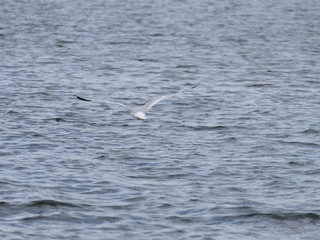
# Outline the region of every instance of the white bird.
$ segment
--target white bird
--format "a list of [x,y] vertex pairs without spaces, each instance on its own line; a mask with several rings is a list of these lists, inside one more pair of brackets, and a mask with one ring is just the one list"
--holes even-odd
[[[178,92],[171,94],[161,96],[155,99],[148,102],[142,106],[132,108],[125,105],[121,103],[110,101],[107,100],[103,102],[97,102],[95,103],[106,104],[115,104],[123,107],[129,110],[131,115],[136,118],[142,120],[143,120],[147,119],[146,114],[147,111],[156,104],[163,100],[167,99],[174,96],[179,95],[187,91],[188,90],[182,90]],[[96,102],[85,98],[80,97],[75,95],[76,98],[83,101]],[[196,85],[189,89],[189,90],[196,88],[199,84]]]

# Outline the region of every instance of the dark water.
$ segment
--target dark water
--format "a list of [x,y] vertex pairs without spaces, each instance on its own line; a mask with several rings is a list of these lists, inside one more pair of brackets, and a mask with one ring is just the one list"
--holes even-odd
[[[255,1],[189,0],[122,1],[108,0],[79,1],[46,0],[24,1],[0,1],[0,144],[0,239],[286,239],[320,239],[320,3],[316,0]],[[74,94],[98,100],[111,100],[130,105],[140,104],[159,95],[190,87],[201,82],[199,87],[181,97],[164,101],[153,108],[147,121],[134,120],[123,108],[102,106],[76,100]]]

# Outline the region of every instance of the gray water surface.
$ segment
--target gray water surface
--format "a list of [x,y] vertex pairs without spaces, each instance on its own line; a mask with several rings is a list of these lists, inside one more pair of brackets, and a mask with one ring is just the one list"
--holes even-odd
[[[5,240],[14,239],[243,239],[319,239],[320,229],[320,2],[316,0],[255,1],[183,0],[128,1],[99,0],[85,1],[45,0],[23,1],[13,0],[0,2],[0,238]],[[99,101],[117,101],[130,106],[138,105],[158,96],[189,88],[198,83],[202,84],[184,95],[161,102],[149,111],[147,121],[135,120],[120,106],[103,106],[78,100],[72,95],[78,95]]]

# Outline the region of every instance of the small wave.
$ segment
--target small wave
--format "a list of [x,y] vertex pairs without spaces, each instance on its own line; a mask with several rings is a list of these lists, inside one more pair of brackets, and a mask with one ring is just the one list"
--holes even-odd
[[14,115],[15,114],[19,114],[19,112],[13,110],[9,110],[6,114],[7,114],[11,115],[10,114]]
[[166,219],[171,221],[175,223],[190,223],[194,222],[198,220],[198,218],[194,217],[189,217],[173,216],[169,216],[171,217],[167,217]]
[[5,207],[11,205],[5,202],[1,201],[0,203],[0,207]]
[[273,87],[273,85],[271,84],[250,84],[252,85],[248,85],[248,87],[253,87],[257,88],[266,87]]
[[226,138],[225,141],[228,142],[236,142],[237,140],[237,138],[235,137],[228,137],[230,138]]
[[79,205],[66,202],[57,201],[53,200],[36,200],[38,201],[34,201],[27,203],[19,204],[15,203],[3,202],[5,201],[0,202],[0,209],[2,209],[18,211],[24,210],[25,211],[33,211],[35,207],[36,208],[50,207],[53,208],[80,208],[84,206],[85,205]]
[[46,120],[44,121],[50,122],[51,121],[62,122],[66,122],[68,121],[63,118],[57,117],[55,118],[44,119]]
[[57,44],[70,44],[77,43],[77,41],[63,40],[59,40],[58,39]]
[[308,175],[319,175],[320,173],[320,169],[313,169],[308,171],[305,173]]
[[199,66],[196,65],[177,65],[176,68],[195,68]]
[[218,130],[227,129],[228,127],[221,125],[217,125],[219,126],[187,126],[185,127],[190,128],[197,131],[213,131]]
[[36,200],[38,201],[33,201],[26,205],[30,207],[40,207],[44,206],[57,207],[81,207],[81,206],[74,204],[66,202],[57,201],[53,200]]
[[157,59],[145,58],[138,58],[134,60],[136,60],[142,62],[158,62],[158,60]]
[[[13,153],[9,151],[0,151],[0,157],[3,157],[13,155]],[[0,185],[2,183],[0,180]]]
[[298,166],[305,166],[310,165],[310,162],[302,161],[289,161],[288,163],[289,165]]
[[97,217],[91,216],[86,216],[86,218],[81,218],[70,216],[69,214],[63,213],[59,213],[61,214],[43,215],[37,215],[29,217],[26,217],[20,220],[25,221],[53,221],[79,223],[83,223],[100,224],[106,222],[108,222],[113,223],[121,220],[121,218],[120,217],[110,216]]
[[45,135],[38,133],[34,133],[30,136],[35,137],[39,138],[37,137],[41,138],[39,137],[45,137]]
[[61,64],[61,62],[57,61],[41,61],[37,62],[37,64],[44,65],[57,64]]
[[236,218],[244,218],[261,217],[268,218],[276,220],[298,220],[305,219],[316,220],[320,220],[320,215],[315,213],[248,213],[250,214],[245,214],[236,216]]
[[41,215],[35,215],[37,216],[27,217],[26,217],[20,220],[27,221],[37,221],[41,220],[48,221],[58,221],[73,222],[80,221],[77,218],[63,215],[62,216],[60,215],[45,216]]
[[320,133],[320,131],[315,129],[308,129],[302,132],[305,134],[316,134]]
[[279,141],[279,143],[291,145],[296,145],[307,146],[314,147],[319,146],[319,144],[308,142],[304,142],[288,141]]

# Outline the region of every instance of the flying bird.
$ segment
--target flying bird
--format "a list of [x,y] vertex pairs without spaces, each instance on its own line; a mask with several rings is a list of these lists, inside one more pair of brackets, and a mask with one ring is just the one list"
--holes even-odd
[[74,95],[77,99],[90,102],[102,104],[113,104],[121,106],[125,108],[130,111],[130,114],[134,117],[140,120],[144,120],[147,119],[146,114],[146,112],[156,104],[163,100],[179,95],[189,90],[196,88],[196,87],[200,85],[198,84],[189,89],[180,91],[175,93],[161,96],[150,101],[141,106],[131,108],[121,103],[110,101],[106,100],[102,102],[97,102],[81,97]]

